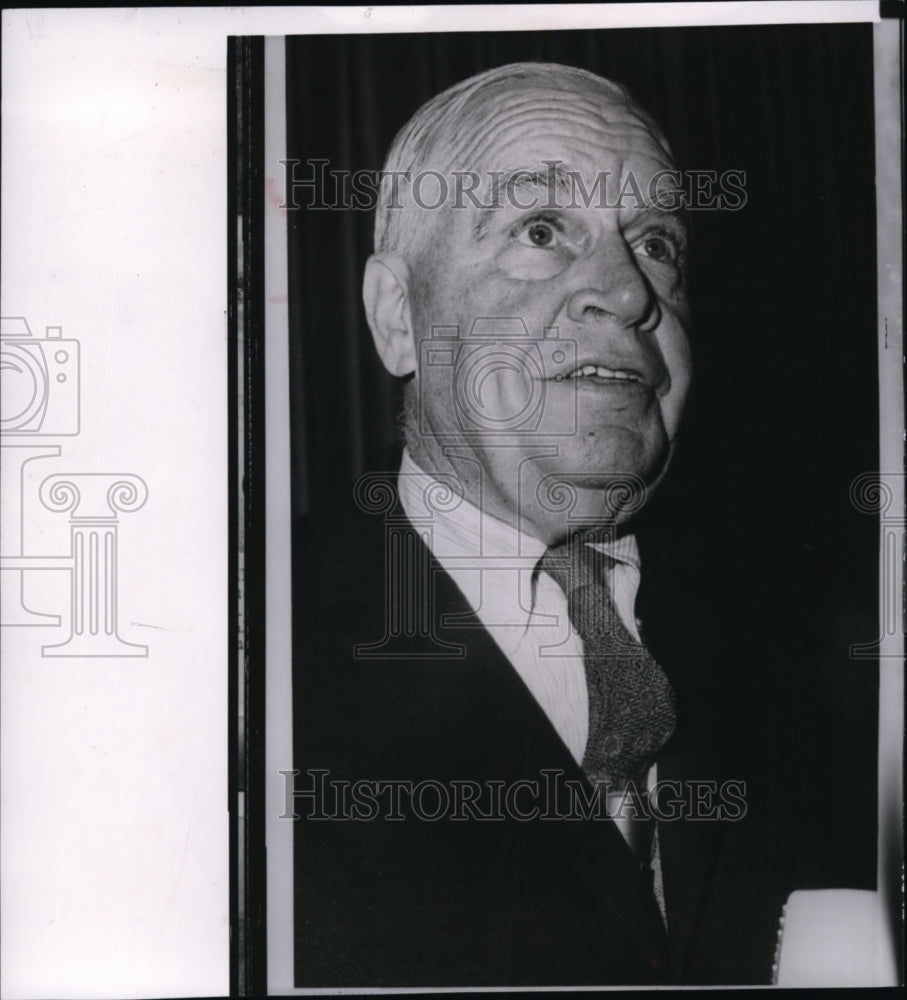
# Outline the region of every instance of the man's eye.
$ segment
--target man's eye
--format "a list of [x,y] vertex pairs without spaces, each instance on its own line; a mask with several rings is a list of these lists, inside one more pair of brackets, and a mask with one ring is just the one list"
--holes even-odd
[[639,244],[641,250],[648,258],[661,262],[676,262],[680,256],[678,245],[672,237],[662,234],[656,234],[645,237]]
[[530,242],[534,245],[543,247],[549,245],[553,242],[555,234],[553,229],[548,223],[533,223],[527,230],[527,236]]
[[555,223],[540,219],[536,219],[521,227],[516,234],[520,242],[539,248],[547,248],[557,243],[559,228]]

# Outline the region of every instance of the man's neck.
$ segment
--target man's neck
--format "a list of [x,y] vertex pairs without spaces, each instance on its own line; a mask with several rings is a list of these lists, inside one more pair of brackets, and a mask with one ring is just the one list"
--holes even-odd
[[408,436],[406,451],[417,468],[447,485],[471,505],[523,535],[532,537],[546,546],[557,545],[580,532],[591,541],[609,542],[627,533],[628,503],[632,510],[633,492],[619,477],[615,484],[599,484],[593,487],[577,485],[573,476],[546,474],[527,461],[517,463],[509,476],[495,476],[487,472],[480,458],[468,444],[447,445],[428,450],[419,436]]

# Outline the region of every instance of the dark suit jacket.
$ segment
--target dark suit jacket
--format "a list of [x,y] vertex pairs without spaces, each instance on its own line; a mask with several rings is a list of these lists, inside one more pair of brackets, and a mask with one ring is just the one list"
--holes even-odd
[[[297,986],[463,986],[770,982],[780,907],[792,889],[831,885],[872,886],[874,830],[870,821],[864,848],[843,860],[823,857],[823,828],[803,791],[802,749],[816,746],[806,715],[813,681],[796,670],[783,648],[743,648],[716,622],[711,607],[658,571],[670,557],[656,552],[643,559],[648,582],[638,601],[648,646],[672,679],[681,709],[678,730],[658,759],[659,781],[745,783],[746,813],[736,820],[700,819],[658,823],[668,927],[665,932],[646,877],[608,819],[452,819],[428,785],[419,816],[402,800],[402,818],[324,819],[343,810],[330,783],[323,800],[297,796],[295,835],[295,926]],[[548,719],[459,592],[397,510],[389,516],[348,513],[296,526],[294,600],[294,744],[297,792],[314,790],[318,782],[364,782],[476,782],[483,791],[475,812],[493,813],[491,783],[544,782],[544,771],[559,773],[549,815],[568,813],[567,780],[590,787]],[[403,578],[432,580],[388,607],[389,580],[402,559],[408,567]],[[432,823],[423,817],[438,804],[441,817]]]

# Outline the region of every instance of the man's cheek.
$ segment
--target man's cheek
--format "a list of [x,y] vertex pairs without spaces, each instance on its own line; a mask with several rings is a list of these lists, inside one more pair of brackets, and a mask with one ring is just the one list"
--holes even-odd
[[[543,387],[540,375],[541,368],[537,346],[521,338],[508,341],[477,339],[460,343],[455,367],[450,376],[453,401],[453,415],[464,430],[485,435],[532,429],[526,425],[543,404]],[[438,389],[440,395],[447,387],[441,385]]]
[[680,425],[692,377],[692,353],[684,326],[677,315],[666,319],[656,337],[657,345],[669,378],[669,385],[666,391],[660,392],[658,398],[662,421],[669,438],[673,439]]
[[517,421],[522,414],[527,414],[532,409],[539,391],[533,369],[539,368],[529,350],[530,344],[525,349],[519,344],[516,349],[500,354],[496,360],[485,362],[488,370],[482,385],[485,408],[491,418],[505,423]]
[[553,252],[542,252],[525,247],[514,247],[502,256],[499,263],[499,272],[502,278],[524,282],[546,282],[559,276],[569,267],[570,259]]
[[435,350],[424,350],[416,388],[417,392],[416,405],[419,431],[425,437],[442,437],[450,433],[454,410],[452,388],[452,365],[441,363]]
[[506,333],[502,339],[511,339],[511,324],[516,321],[525,326],[525,334],[533,339],[542,339],[546,328],[557,314],[559,298],[551,283],[526,280],[525,275],[519,280],[510,280],[497,272],[491,275],[479,274],[472,277],[457,305],[460,309],[467,308],[472,318],[463,325],[464,332],[475,329],[475,320],[481,320],[480,326],[485,327],[488,320],[499,320]]

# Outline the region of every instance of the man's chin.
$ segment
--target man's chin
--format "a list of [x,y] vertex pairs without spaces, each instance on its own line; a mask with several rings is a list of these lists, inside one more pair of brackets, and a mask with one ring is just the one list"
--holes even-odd
[[643,507],[663,477],[670,459],[671,449],[665,441],[663,445],[651,451],[641,448],[609,455],[575,456],[560,455],[543,463],[541,482],[542,492],[557,499],[565,489],[576,496],[573,514],[586,513],[594,520],[601,516],[624,520]]
[[639,447],[624,449],[608,454],[559,455],[546,461],[545,476],[554,478],[561,474],[564,480],[578,488],[587,489],[605,489],[622,483],[637,483],[648,485],[660,479],[666,467],[670,450],[666,442],[656,448]]

